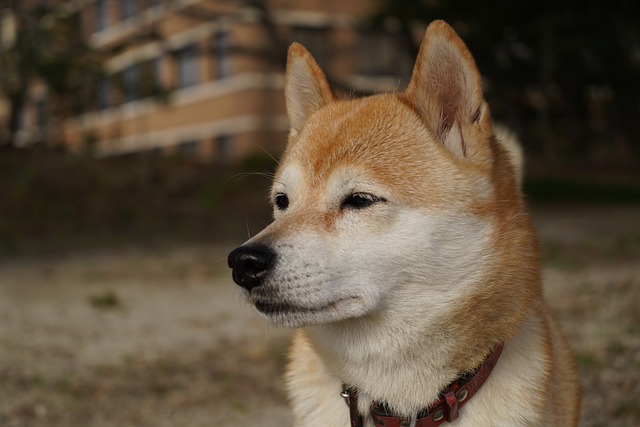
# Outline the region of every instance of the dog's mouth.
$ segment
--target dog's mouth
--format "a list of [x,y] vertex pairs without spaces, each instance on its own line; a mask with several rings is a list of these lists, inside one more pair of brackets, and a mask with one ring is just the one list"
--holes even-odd
[[359,299],[356,296],[343,298],[330,302],[330,303],[312,307],[298,305],[285,301],[279,301],[259,300],[254,302],[256,309],[263,314],[268,316],[279,315],[312,314],[329,311],[338,310],[340,305]]
[[274,314],[291,312],[292,313],[302,313],[310,311],[311,309],[306,307],[302,307],[291,304],[285,302],[275,301],[277,302],[269,301],[259,301],[254,303],[257,310],[264,314]]

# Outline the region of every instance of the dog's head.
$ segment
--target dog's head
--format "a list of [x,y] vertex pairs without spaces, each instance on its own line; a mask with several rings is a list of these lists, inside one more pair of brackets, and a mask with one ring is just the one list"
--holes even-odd
[[501,248],[500,237],[505,235],[504,221],[520,224],[521,199],[507,150],[494,138],[488,106],[483,100],[480,75],[466,46],[448,25],[438,20],[428,27],[409,85],[404,93],[378,95],[356,100],[336,100],[322,71],[304,47],[295,43],[289,50],[285,87],[287,109],[291,126],[288,147],[276,173],[271,195],[275,219],[267,228],[230,254],[229,261],[234,278],[258,310],[275,323],[294,327],[377,315],[387,310],[414,310],[434,314],[474,293],[474,289],[487,284],[496,268],[500,268],[509,249]]

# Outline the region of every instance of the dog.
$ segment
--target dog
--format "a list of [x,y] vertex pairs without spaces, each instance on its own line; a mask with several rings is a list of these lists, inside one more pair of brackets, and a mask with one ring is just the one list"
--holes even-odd
[[474,58],[454,30],[443,21],[433,21],[426,30],[408,88],[402,93],[379,94],[358,99],[337,99],[317,63],[303,46],[295,43],[289,47],[285,80],[286,109],[290,122],[288,144],[273,181],[274,222],[228,255],[233,278],[256,309],[271,323],[295,329],[285,376],[295,426],[435,426],[448,422],[453,426],[574,426],[578,423],[580,398],[577,373],[570,349],[544,301],[537,239],[519,187],[521,157],[517,143],[503,143],[496,137]]

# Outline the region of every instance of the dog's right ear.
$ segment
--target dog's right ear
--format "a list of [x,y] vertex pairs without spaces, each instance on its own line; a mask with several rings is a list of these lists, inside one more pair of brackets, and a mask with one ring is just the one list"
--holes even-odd
[[324,105],[333,100],[333,94],[325,75],[309,52],[300,43],[293,43],[288,50],[288,55],[285,79],[285,88],[286,108],[290,123],[290,136],[297,136],[307,118],[314,112]]
[[468,158],[479,162],[491,160],[486,143],[487,135],[491,135],[490,112],[483,98],[481,78],[473,58],[465,44],[451,27],[443,21],[434,21],[428,27],[420,49],[412,77],[406,92],[408,99],[434,134],[453,155],[459,158]]

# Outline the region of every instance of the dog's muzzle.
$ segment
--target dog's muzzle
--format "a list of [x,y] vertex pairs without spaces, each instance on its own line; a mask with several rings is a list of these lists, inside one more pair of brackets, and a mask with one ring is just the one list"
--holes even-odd
[[269,247],[262,245],[257,245],[253,246],[241,246],[233,250],[228,257],[228,264],[232,271],[233,280],[240,286],[250,291],[252,289],[261,285],[273,265],[275,261],[276,255]]

